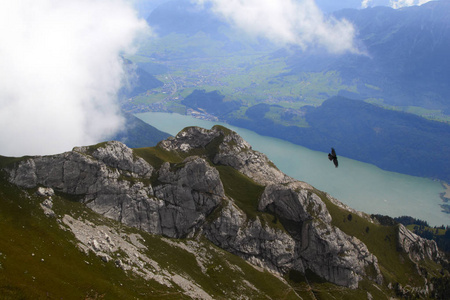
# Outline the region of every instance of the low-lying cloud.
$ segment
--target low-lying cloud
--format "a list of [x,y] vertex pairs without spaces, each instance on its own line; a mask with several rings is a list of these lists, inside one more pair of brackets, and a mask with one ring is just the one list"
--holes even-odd
[[355,44],[355,29],[352,24],[344,19],[340,20],[330,17],[325,17],[321,10],[317,6],[313,0],[201,0],[191,0],[201,4],[211,4],[213,11],[218,14],[231,23],[251,34],[264,37],[276,43],[297,45],[305,49],[312,47],[325,47],[329,52],[336,53],[343,53],[347,52],[358,53],[358,49]]
[[361,4],[362,9],[363,8],[365,8],[369,7],[372,2],[372,0],[363,0]]
[[384,0],[383,1],[377,0],[363,0],[361,3],[361,8],[365,8],[374,6],[379,5],[388,5],[393,8],[396,9],[404,7],[412,6],[417,5],[421,5],[431,1],[433,0],[388,0],[390,1]]
[[395,9],[416,5],[422,5],[432,0],[390,0],[390,6]]
[[123,83],[126,76],[120,54],[133,52],[136,38],[148,29],[144,21],[139,19],[127,0],[22,0],[20,1],[0,1],[0,155],[15,156],[29,154],[49,154],[69,150],[74,146],[95,143],[117,131],[124,124],[119,112],[116,95]]

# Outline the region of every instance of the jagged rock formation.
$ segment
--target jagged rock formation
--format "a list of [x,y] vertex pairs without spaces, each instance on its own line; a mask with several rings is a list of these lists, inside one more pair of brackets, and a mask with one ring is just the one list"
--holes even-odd
[[209,240],[222,248],[245,258],[257,266],[264,267],[277,272],[285,272],[295,267],[296,258],[295,247],[295,241],[288,233],[272,228],[268,225],[262,223],[260,219],[251,220],[238,208],[231,201],[227,201],[227,205],[222,210],[219,216],[210,225],[205,227],[205,234]]
[[182,131],[174,138],[170,138],[160,143],[161,148],[170,151],[182,151],[186,153],[194,149],[205,149],[214,142],[220,141],[212,155],[211,159],[214,164],[230,166],[254,180],[258,183],[264,185],[276,183],[283,183],[295,181],[294,180],[278,170],[264,154],[253,150],[249,144],[237,134],[224,128],[215,127],[211,130],[195,127],[189,127]]
[[440,260],[442,256],[434,241],[424,239],[410,231],[403,225],[399,223],[398,238],[398,247],[406,252],[412,261],[417,262],[426,259],[433,261]]
[[[332,202],[337,202],[327,195],[319,195],[310,184],[297,181],[285,175],[274,166],[265,155],[256,151],[237,134],[223,127],[217,126],[209,130],[193,127],[185,129],[175,137],[163,141],[153,150],[134,151],[119,142],[109,142],[91,147],[79,147],[70,152],[57,155],[27,158],[7,169],[10,182],[25,188],[44,187],[51,188],[58,192],[79,195],[81,201],[97,213],[151,233],[174,238],[192,237],[202,235],[218,246],[242,257],[254,264],[281,274],[294,270],[303,272],[310,270],[326,280],[347,287],[356,288],[364,277],[381,284],[382,278],[377,258],[371,253],[363,242],[332,225],[332,218],[322,197]],[[253,194],[254,208],[232,197],[233,191],[236,187],[229,183],[226,190],[220,168],[228,168],[246,178],[260,192]],[[415,259],[439,257],[437,247],[431,242],[425,242],[402,227],[399,234],[402,247]]]
[[368,266],[372,266],[376,269],[377,277],[371,279],[381,282],[381,277],[376,257],[372,255],[364,244],[354,237],[350,237],[337,228],[331,225],[331,217],[325,205],[318,195],[306,189],[302,189],[301,184],[293,183],[286,186],[280,185],[271,185],[266,188],[259,204],[259,210],[268,210],[283,219],[287,229],[296,241],[296,251],[301,259],[301,270],[310,269],[330,281],[347,286],[357,286],[358,281],[365,275],[364,269]]

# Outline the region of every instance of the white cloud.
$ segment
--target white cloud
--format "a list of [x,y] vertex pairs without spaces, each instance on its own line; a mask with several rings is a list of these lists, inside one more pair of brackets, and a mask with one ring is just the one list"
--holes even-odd
[[421,5],[431,1],[432,0],[390,0],[390,6],[395,9],[416,5]]
[[123,123],[116,100],[116,94],[122,84],[125,74],[119,54],[133,51],[133,45],[138,35],[147,29],[145,22],[139,19],[129,3],[125,0],[21,0],[21,1],[0,1],[0,155],[48,154],[69,150],[74,146],[95,143],[118,130]]
[[274,42],[285,44],[293,44],[298,45],[304,48],[319,46],[324,47],[329,51],[333,53],[339,53],[350,52],[357,53],[358,49],[355,45],[355,30],[352,24],[345,20],[338,20],[334,18],[326,18],[322,12],[317,6],[313,0],[202,0],[191,0],[200,4],[211,3],[214,11],[233,24],[253,35],[266,37]]
[[365,8],[369,7],[369,6],[372,2],[374,0],[363,0],[361,4],[362,9],[363,8]]

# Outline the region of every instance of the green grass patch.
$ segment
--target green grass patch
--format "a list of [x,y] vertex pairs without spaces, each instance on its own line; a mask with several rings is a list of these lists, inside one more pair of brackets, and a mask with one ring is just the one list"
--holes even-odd
[[430,120],[448,123],[450,123],[450,116],[446,114],[441,110],[437,110],[429,109],[423,107],[413,106],[399,106],[389,105],[385,103],[383,99],[378,99],[370,98],[365,100],[365,102],[373,104],[381,107],[385,109],[397,111],[401,111],[417,115]]
[[279,219],[275,216],[269,213],[258,211],[258,204],[261,196],[264,191],[265,187],[258,184],[248,177],[231,167],[218,165],[216,168],[219,172],[221,180],[224,186],[225,194],[234,200],[234,202],[247,216],[251,220],[259,218],[263,225],[267,225],[273,228],[287,232]]
[[367,299],[367,295],[368,291],[372,295],[373,299],[389,299],[390,291],[384,288],[380,288],[379,286],[368,280],[362,280],[359,285],[358,289],[351,289],[333,284],[324,280],[316,275],[308,269],[305,274],[292,270],[285,275],[285,278],[293,288],[297,294],[301,296],[304,299],[334,299],[349,300],[353,299],[357,300],[362,299]]
[[30,156],[18,157],[11,157],[1,156],[0,154],[0,168],[4,168],[15,163],[25,160],[29,158],[30,158]]
[[28,196],[24,192],[0,179],[0,244],[0,275],[0,295],[6,295],[5,299],[42,299],[47,298],[84,299],[90,297],[112,299],[128,299],[143,298],[156,299],[167,293],[172,291],[154,281],[146,281],[140,278],[125,273],[115,266],[113,262],[105,263],[95,256],[83,254],[75,245],[76,243],[72,234],[60,229],[55,219],[46,217],[38,205],[43,199],[32,194]]
[[174,163],[181,163],[185,159],[176,152],[172,151],[167,151],[157,146],[158,147],[153,147],[141,148],[133,149],[134,154],[142,158],[154,167],[159,169],[161,165],[165,162]]
[[372,294],[372,299],[392,299],[391,292],[385,289],[380,289],[380,287],[375,285],[371,281],[363,280],[360,284],[359,288],[354,290],[339,286],[329,283],[318,283],[310,281],[312,289],[316,299],[328,299],[349,300],[353,300],[368,299],[368,293]]
[[265,114],[265,118],[269,119],[273,121],[277,124],[284,126],[292,126],[307,127],[308,125],[303,115],[292,112],[287,111],[285,108],[281,107],[276,107],[272,106],[271,108],[270,106],[270,111]]
[[229,166],[216,166],[217,170],[219,171],[221,180],[224,186],[225,191],[226,195],[232,198],[235,202],[238,207],[246,213],[249,218],[253,219],[256,217],[259,200],[264,190],[263,186],[259,185],[249,178],[233,168]]

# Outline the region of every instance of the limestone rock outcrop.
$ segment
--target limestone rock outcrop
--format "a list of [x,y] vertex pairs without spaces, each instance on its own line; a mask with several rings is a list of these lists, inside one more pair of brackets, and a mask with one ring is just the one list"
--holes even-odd
[[162,183],[154,188],[156,199],[162,199],[165,203],[164,207],[159,211],[160,219],[161,233],[167,236],[174,237],[183,237],[193,234],[195,225],[200,225],[204,222],[207,215],[209,215],[225,196],[223,187],[217,170],[210,166],[204,159],[197,157],[189,157],[183,162],[185,166],[178,170],[170,170],[170,163],[164,163],[160,169],[158,180]]
[[161,142],[160,146],[169,151],[180,151],[187,152],[194,149],[205,149],[215,142],[220,142],[214,147],[210,158],[214,164],[230,166],[256,181],[258,183],[264,185],[274,183],[283,183],[295,181],[294,179],[286,175],[276,168],[270,160],[264,154],[254,150],[244,139],[234,132],[218,125],[209,130],[197,127],[189,127],[183,130],[175,137]]
[[[332,224],[332,218],[322,197],[327,197],[332,204],[337,201],[325,194],[320,194],[309,184],[295,180],[284,174],[263,154],[253,150],[250,145],[234,132],[220,126],[215,126],[210,130],[194,127],[186,128],[176,136],[161,142],[143,158],[135,151],[118,142],[109,142],[89,147],[78,147],[69,152],[57,155],[26,158],[7,167],[9,181],[24,188],[46,187],[60,193],[79,195],[81,201],[95,212],[148,232],[174,238],[188,238],[202,235],[218,246],[247,260],[253,264],[281,274],[294,270],[302,272],[309,270],[328,281],[347,287],[356,288],[363,277],[381,283],[382,278],[377,259],[360,240],[343,232]],[[227,193],[222,176],[223,168],[231,169],[245,177],[262,191],[250,201],[256,203],[249,214],[249,203],[242,204]],[[401,228],[399,238],[401,245],[414,259],[435,258],[438,252],[435,244],[421,241],[405,228]],[[229,191],[233,191],[232,183],[227,182]]]
[[243,257],[255,265],[277,272],[284,273],[296,266],[295,247],[295,240],[286,232],[263,223],[259,218],[254,219],[250,219],[238,208],[230,201],[228,201],[218,217],[205,227],[204,231],[207,238],[220,247],[230,252]]
[[[122,143],[115,141],[111,141],[106,143],[105,147],[99,147],[91,153],[92,157],[103,163],[107,166],[112,168],[116,168],[124,172],[127,176],[148,178],[152,175],[153,168],[143,159],[134,155],[132,150]],[[90,152],[88,147],[76,147],[72,151],[88,154]]]
[[154,189],[149,180],[153,171],[153,167],[140,157],[135,157],[130,149],[118,142],[108,142],[105,146],[93,150],[88,147],[77,147],[73,151],[57,155],[37,157],[27,159],[8,171],[10,181],[24,188],[31,188],[37,186],[45,186],[64,193],[73,194],[82,196],[82,201],[92,210],[105,216],[122,222],[127,225],[153,233],[179,238],[190,234],[195,226],[205,218],[224,196],[223,187],[217,171],[204,160],[200,158],[186,160],[184,166],[178,170],[171,171],[166,163],[162,166],[158,178],[161,184]]
[[425,239],[415,234],[409,230],[403,225],[399,223],[398,238],[398,247],[407,253],[412,261],[417,262],[426,259],[434,261],[439,260],[443,257],[437,246],[435,242],[430,240]]

